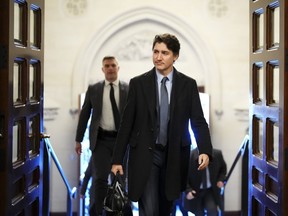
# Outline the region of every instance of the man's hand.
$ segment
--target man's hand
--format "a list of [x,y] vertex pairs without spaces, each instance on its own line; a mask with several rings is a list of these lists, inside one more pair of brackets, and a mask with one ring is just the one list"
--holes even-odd
[[202,170],[206,168],[209,164],[209,156],[206,154],[200,154],[198,160],[199,165],[198,170]]
[[124,174],[123,170],[122,165],[113,164],[112,167],[111,172],[113,172],[115,176],[117,173],[118,172],[119,172],[121,176],[122,175]]
[[196,193],[197,192],[193,190],[191,191],[186,194],[186,198],[187,200],[191,200],[195,198]]
[[220,181],[217,182],[217,187],[220,188],[224,187],[224,182]]
[[80,142],[76,142],[75,150],[78,155],[80,155],[82,152],[82,146]]

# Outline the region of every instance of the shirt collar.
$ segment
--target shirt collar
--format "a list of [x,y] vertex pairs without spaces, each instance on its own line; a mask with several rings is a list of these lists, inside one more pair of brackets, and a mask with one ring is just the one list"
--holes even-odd
[[[118,86],[119,84],[119,79],[117,79],[111,83],[113,83],[114,86]],[[105,86],[108,86],[111,82],[109,82],[109,81],[105,79]]]
[[[162,80],[164,76],[156,69],[157,82],[158,80],[159,84]],[[172,82],[173,78],[174,69],[172,69],[172,70],[167,76],[170,82]]]

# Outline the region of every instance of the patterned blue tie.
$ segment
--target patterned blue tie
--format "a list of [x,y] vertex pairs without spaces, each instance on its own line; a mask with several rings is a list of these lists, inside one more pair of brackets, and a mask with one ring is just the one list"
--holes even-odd
[[161,93],[160,108],[160,129],[158,139],[159,144],[162,144],[164,147],[167,143],[167,132],[169,117],[169,107],[168,96],[168,92],[165,84],[168,79],[167,77],[163,77],[162,81],[161,82],[160,95]]

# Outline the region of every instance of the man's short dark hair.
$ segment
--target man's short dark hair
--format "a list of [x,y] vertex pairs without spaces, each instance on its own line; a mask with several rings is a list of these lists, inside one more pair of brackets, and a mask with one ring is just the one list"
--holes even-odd
[[118,62],[115,56],[104,56],[102,60],[102,64],[105,60],[116,60],[116,62]]
[[160,34],[155,36],[153,43],[152,50],[153,50],[156,43],[162,43],[166,44],[167,48],[172,51],[174,55],[179,55],[180,48],[180,44],[179,41],[176,36],[173,35],[168,33],[164,33],[166,34]]

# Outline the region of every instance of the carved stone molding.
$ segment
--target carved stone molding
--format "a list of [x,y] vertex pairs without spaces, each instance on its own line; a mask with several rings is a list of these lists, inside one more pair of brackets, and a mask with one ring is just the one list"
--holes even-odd
[[218,17],[216,18],[224,17],[227,13],[228,9],[227,0],[210,0],[208,3],[208,9],[210,13],[213,17]]
[[88,4],[87,0],[64,0],[62,3],[62,7],[65,14],[70,17],[79,17],[83,15],[87,12]]

